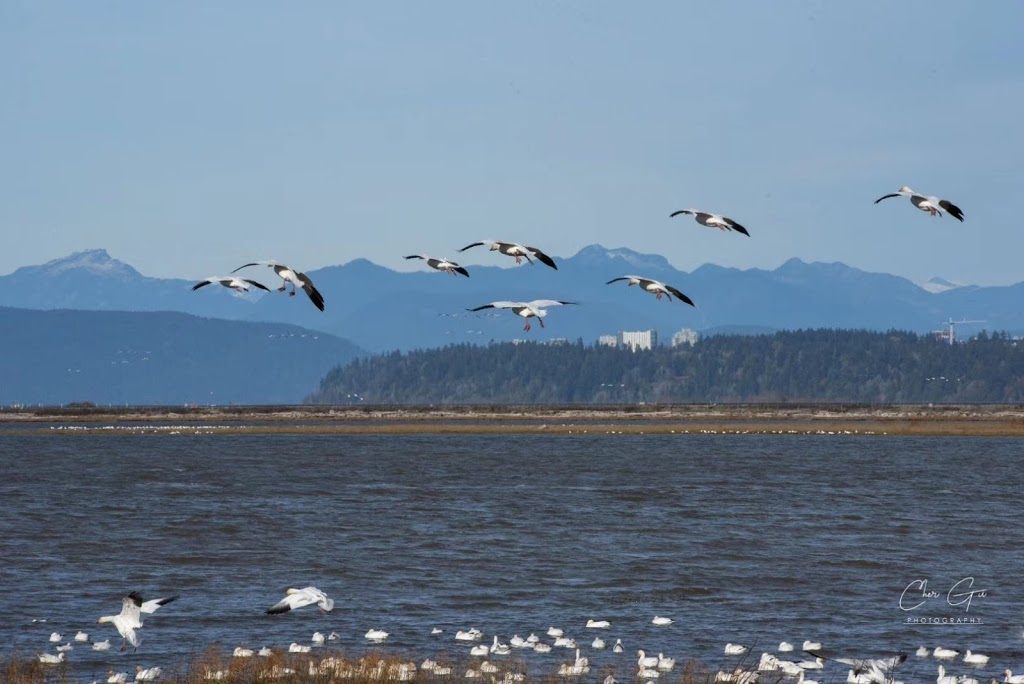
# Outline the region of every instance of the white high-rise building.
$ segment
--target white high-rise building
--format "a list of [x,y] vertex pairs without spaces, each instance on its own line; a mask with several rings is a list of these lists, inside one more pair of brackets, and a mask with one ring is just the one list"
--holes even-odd
[[598,339],[598,346],[605,346],[614,347],[618,346],[618,335],[601,335]]
[[644,331],[621,331],[618,336],[619,345],[623,347],[629,347],[632,351],[643,350],[650,350],[658,344],[657,331],[654,329]]
[[699,335],[697,331],[690,329],[682,329],[672,335],[671,346],[674,348],[685,344],[686,345],[692,346],[699,340]]

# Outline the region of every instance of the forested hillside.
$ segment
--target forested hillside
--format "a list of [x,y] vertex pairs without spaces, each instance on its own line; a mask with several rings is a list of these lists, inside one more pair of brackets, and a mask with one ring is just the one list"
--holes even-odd
[[874,403],[975,402],[1014,403],[1024,401],[1024,347],[1004,334],[982,334],[968,342],[951,346],[931,337],[896,331],[886,333],[832,329],[782,332],[763,336],[717,336],[704,339],[692,346],[635,352],[621,349],[570,344],[501,343],[487,346],[455,345],[439,349],[391,354],[358,359],[329,373],[309,401],[322,404],[369,403],[620,403],[643,402],[760,402],[846,401]]

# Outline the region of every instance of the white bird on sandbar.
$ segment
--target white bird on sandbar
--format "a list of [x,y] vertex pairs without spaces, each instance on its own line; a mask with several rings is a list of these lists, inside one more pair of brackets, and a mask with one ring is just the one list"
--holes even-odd
[[681,301],[692,306],[695,306],[692,300],[680,291],[674,287],[653,279],[635,275],[627,275],[610,280],[605,284],[610,284],[620,281],[628,281],[628,286],[638,285],[642,289],[650,293],[655,294],[657,300],[661,300],[663,295],[671,302],[673,295]]
[[499,301],[477,307],[466,311],[475,312],[489,308],[510,309],[517,315],[527,319],[523,331],[531,330],[530,318],[537,317],[542,328],[545,328],[543,319],[547,314],[547,307],[578,304],[574,302],[557,300],[542,300],[525,302]]
[[725,231],[733,230],[741,233],[749,237],[749,233],[746,228],[729,218],[720,215],[702,211],[690,208],[692,209],[679,210],[670,214],[670,218],[680,215],[693,215],[696,221],[702,225],[719,229]]
[[283,599],[266,610],[266,614],[281,614],[290,610],[312,605],[317,605],[322,613],[330,612],[334,606],[334,601],[316,587],[311,586],[300,589],[290,588],[286,590],[286,594]]
[[112,623],[123,638],[122,651],[126,650],[128,642],[132,645],[133,649],[137,649],[139,642],[136,631],[142,627],[142,614],[153,614],[158,608],[177,599],[178,595],[164,598],[145,601],[138,592],[133,591],[122,599],[122,611],[117,615],[99,617],[97,624]]
[[501,242],[487,239],[470,244],[458,250],[460,253],[474,247],[488,245],[490,251],[497,251],[502,254],[515,258],[516,264],[521,264],[521,259],[525,258],[530,264],[534,264],[530,257],[532,256],[553,269],[557,270],[557,266],[553,259],[535,247],[526,246],[516,243]]
[[193,292],[207,285],[216,283],[240,293],[248,292],[253,287],[269,292],[269,288],[254,280],[240,278],[235,276],[211,276],[199,282],[192,287]]
[[468,271],[457,263],[447,259],[440,259],[424,255],[410,255],[403,258],[408,259],[421,259],[426,261],[428,266],[434,269],[452,274],[453,275],[460,274],[469,277]]
[[264,265],[272,268],[282,279],[282,284],[277,291],[286,291],[287,285],[291,282],[292,288],[288,295],[295,296],[297,288],[301,287],[313,303],[320,311],[324,311],[324,299],[308,276],[274,260],[264,260],[247,263],[235,269],[232,273],[251,266]]
[[916,193],[907,186],[903,186],[897,192],[885,195],[874,201],[875,205],[885,199],[902,196],[908,196],[912,204],[920,210],[928,212],[933,216],[941,216],[944,211],[960,221],[964,222],[964,215],[961,209],[949,201],[933,196],[926,196]]

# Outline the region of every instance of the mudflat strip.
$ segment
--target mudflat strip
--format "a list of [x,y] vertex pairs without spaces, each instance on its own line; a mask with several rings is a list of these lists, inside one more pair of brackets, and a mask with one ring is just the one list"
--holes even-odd
[[804,434],[978,436],[1024,436],[1024,405],[873,406],[831,405],[801,405],[555,406],[349,407],[283,406],[235,407],[49,408],[0,410],[0,422],[22,424],[18,432],[102,434],[118,433],[151,434],[525,434]]

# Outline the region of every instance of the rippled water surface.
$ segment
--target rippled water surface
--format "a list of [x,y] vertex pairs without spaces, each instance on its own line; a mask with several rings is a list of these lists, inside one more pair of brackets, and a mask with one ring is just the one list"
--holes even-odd
[[[340,632],[340,647],[358,652],[368,628],[386,629],[391,635],[383,649],[418,656],[469,651],[453,640],[455,630],[476,627],[503,640],[558,626],[577,638],[593,664],[620,663],[631,675],[638,647],[724,667],[723,646],[728,640],[771,651],[782,641],[820,640],[837,654],[880,655],[923,645],[978,650],[993,657],[977,677],[1024,669],[1024,535],[1020,502],[1024,486],[1020,440],[1007,439],[742,435],[582,436],[33,435],[0,432],[0,590],[0,642],[24,656],[53,648],[46,640],[53,630],[70,638],[80,628],[116,644],[107,655],[78,646],[68,659],[82,675],[154,665],[173,666],[217,643],[226,649],[308,643],[314,630]],[[120,597],[134,589],[150,598],[178,594],[182,597],[147,619],[138,653],[120,655],[117,631],[95,619],[120,611]],[[333,613],[321,616],[312,607],[277,617],[263,614],[289,586],[317,585],[337,600]],[[604,639],[626,643],[625,656],[590,650],[596,631],[583,628],[588,618],[611,620]],[[948,604],[949,587],[969,576],[989,595],[973,597],[969,610]],[[932,682],[936,663],[910,657],[904,678]],[[525,655],[528,666],[553,670],[574,654]],[[913,590],[899,603],[909,583],[924,579],[940,597],[925,599]],[[674,618],[669,628],[650,624],[655,614]],[[907,624],[916,617],[936,617],[940,624]]]

